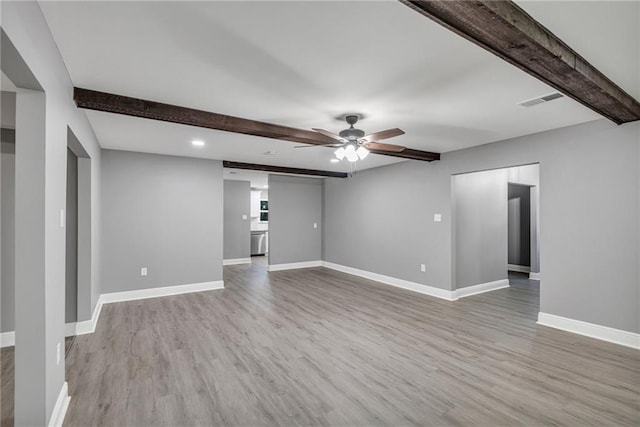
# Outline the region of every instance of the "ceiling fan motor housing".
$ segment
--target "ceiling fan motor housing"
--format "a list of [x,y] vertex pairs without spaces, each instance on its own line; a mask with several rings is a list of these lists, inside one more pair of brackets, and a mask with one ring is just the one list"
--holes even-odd
[[344,138],[350,141],[355,141],[361,138],[366,134],[363,130],[352,128],[346,129],[344,130],[339,133],[340,137]]

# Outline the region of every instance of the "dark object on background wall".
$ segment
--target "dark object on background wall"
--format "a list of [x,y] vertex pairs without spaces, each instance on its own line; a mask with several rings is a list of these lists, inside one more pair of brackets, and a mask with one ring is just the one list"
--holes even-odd
[[267,222],[268,222],[268,212],[264,211],[262,212],[260,212],[260,221]]

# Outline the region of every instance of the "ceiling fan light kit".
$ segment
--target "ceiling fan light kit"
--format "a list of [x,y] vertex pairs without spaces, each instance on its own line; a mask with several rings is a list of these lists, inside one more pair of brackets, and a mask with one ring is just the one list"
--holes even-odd
[[339,144],[321,144],[325,146],[335,146],[339,147],[334,153],[338,160],[342,160],[345,158],[350,162],[354,162],[365,159],[370,152],[369,149],[387,152],[401,152],[407,149],[404,147],[391,144],[387,144],[376,142],[381,140],[390,138],[404,134],[404,131],[397,128],[390,129],[365,136],[365,131],[353,127],[357,123],[361,116],[357,114],[344,114],[345,121],[349,124],[349,128],[341,131],[337,134],[321,129],[312,129],[314,131],[339,141]]
[[337,159],[342,161],[345,157],[349,162],[355,162],[358,160],[363,160],[369,154],[369,150],[362,146],[361,145],[356,148],[356,144],[352,143],[348,143],[346,146],[338,148],[334,153]]

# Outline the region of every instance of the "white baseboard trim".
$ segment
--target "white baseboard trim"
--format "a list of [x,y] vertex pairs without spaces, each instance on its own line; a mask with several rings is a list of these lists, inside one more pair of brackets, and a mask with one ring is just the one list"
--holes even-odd
[[76,324],[76,335],[82,335],[91,333],[95,332],[95,331],[102,308],[103,302],[102,294],[98,299],[94,308],[91,319],[89,320],[78,322]]
[[306,268],[319,267],[323,265],[323,261],[311,261],[291,263],[268,265],[268,271],[270,272],[275,271],[279,271],[295,269]]
[[10,331],[8,332],[0,333],[0,348],[9,347],[15,346],[15,333],[14,331]]
[[540,272],[530,272],[529,275],[529,279],[532,280],[540,280]]
[[531,271],[531,267],[518,265],[508,264],[508,270],[510,271],[514,271],[519,272],[528,273]]
[[247,264],[251,264],[252,262],[251,258],[238,258],[236,259],[227,259],[223,260],[223,265],[230,265]]
[[456,299],[487,292],[505,288],[509,287],[509,279],[501,279],[501,280],[484,283],[467,287],[456,289],[453,293],[454,298]]
[[69,405],[70,399],[68,392],[68,383],[65,381],[60,391],[50,419],[48,425],[50,427],[62,427],[65,416]]
[[109,303],[129,301],[152,298],[176,295],[188,293],[222,289],[224,289],[224,281],[216,281],[190,284],[151,288],[129,291],[102,294],[100,298],[103,304]]
[[581,321],[541,312],[539,312],[537,324],[581,335],[637,349],[640,349],[640,334],[617,329]]
[[380,274],[341,265],[325,261],[323,261],[321,265],[327,268],[361,277],[379,282],[385,284],[405,289],[450,301],[454,301],[456,299],[451,291],[446,290],[427,285],[417,283]]
[[[67,323],[65,325],[65,337],[94,333],[100,316],[103,304],[136,300],[175,295],[212,290],[224,289],[224,281],[216,281],[165,287],[103,294],[99,297],[90,320]],[[14,346],[15,344],[15,331],[0,333],[0,348]]]
[[77,322],[72,322],[70,323],[65,323],[65,337],[75,336],[76,334],[76,328]]

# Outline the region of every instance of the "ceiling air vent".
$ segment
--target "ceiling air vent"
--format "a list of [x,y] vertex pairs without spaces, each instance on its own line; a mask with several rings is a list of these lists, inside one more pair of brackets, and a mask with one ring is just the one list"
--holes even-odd
[[565,96],[558,92],[553,93],[549,94],[531,99],[520,102],[517,105],[521,107],[531,107],[543,103],[548,102]]

